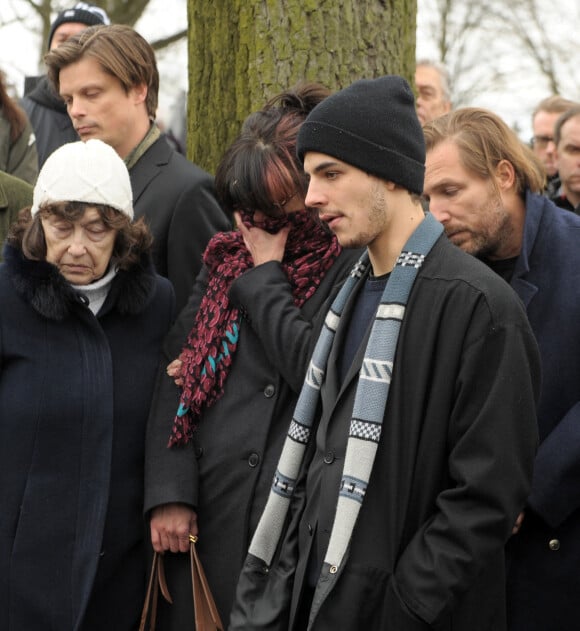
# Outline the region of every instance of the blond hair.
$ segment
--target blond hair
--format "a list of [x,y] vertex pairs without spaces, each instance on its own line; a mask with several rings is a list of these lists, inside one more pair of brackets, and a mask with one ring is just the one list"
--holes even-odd
[[529,147],[524,144],[499,116],[488,110],[472,107],[459,109],[434,120],[423,127],[427,152],[446,140],[451,140],[458,148],[461,162],[466,169],[482,179],[495,181],[494,175],[500,162],[505,160],[512,165],[515,173],[515,190],[522,196],[527,189],[537,193],[542,192],[545,184],[545,176],[542,164]]

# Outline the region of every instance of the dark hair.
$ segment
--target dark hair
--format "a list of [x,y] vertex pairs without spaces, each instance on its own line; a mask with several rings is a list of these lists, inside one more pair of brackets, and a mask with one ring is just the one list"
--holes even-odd
[[152,244],[152,236],[143,218],[132,223],[128,216],[113,208],[105,205],[80,202],[59,202],[42,206],[33,218],[30,207],[25,208],[20,211],[17,219],[10,227],[7,238],[8,243],[20,249],[26,257],[32,260],[46,260],[46,242],[41,219],[51,215],[55,215],[67,221],[74,221],[79,219],[88,207],[96,208],[106,226],[118,231],[113,249],[112,258],[121,270],[126,270],[140,263],[142,255],[150,251]]
[[270,99],[262,109],[250,115],[243,124],[239,135],[226,151],[216,170],[215,181],[217,195],[225,210],[231,213],[236,210],[260,211],[269,216],[277,217],[283,204],[298,193],[305,198],[307,186],[302,167],[296,155],[296,141],[300,127],[311,110],[331,93],[320,83],[302,82]]
[[150,44],[136,31],[128,26],[115,24],[92,26],[71,37],[59,46],[46,54],[44,59],[47,66],[48,76],[57,93],[59,92],[59,74],[62,69],[88,56],[94,58],[100,65],[103,71],[118,79],[126,92],[135,87],[143,84],[147,86],[146,106],[149,117],[155,118],[158,102],[159,78],[154,51]]
[[10,143],[14,143],[21,135],[25,128],[27,120],[25,112],[19,107],[17,103],[8,93],[6,85],[5,74],[0,71],[0,112],[9,124],[10,130]]

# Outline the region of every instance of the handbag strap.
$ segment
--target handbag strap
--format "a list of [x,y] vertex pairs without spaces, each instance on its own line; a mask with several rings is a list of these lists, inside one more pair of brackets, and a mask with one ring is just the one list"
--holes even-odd
[[153,558],[151,570],[145,599],[140,622],[139,631],[145,631],[148,617],[150,622],[149,627],[149,631],[155,631],[157,612],[158,594],[159,590],[167,601],[172,604],[172,600],[168,590],[164,569],[163,556],[155,552]]
[[195,545],[198,539],[195,535],[190,535],[190,557],[192,581],[196,631],[223,631],[223,626],[201,563],[199,559]]
[[[197,540],[196,536],[190,535],[190,558],[196,631],[224,631],[223,626],[201,563],[197,554],[195,544]],[[155,631],[159,590],[167,602],[173,603],[167,585],[163,559],[163,555],[154,552],[148,585],[140,622],[139,631],[146,631],[147,621],[149,619],[149,631]]]

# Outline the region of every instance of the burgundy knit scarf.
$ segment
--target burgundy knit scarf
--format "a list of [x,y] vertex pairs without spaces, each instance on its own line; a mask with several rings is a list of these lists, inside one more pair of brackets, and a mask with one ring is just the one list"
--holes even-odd
[[[211,239],[204,253],[204,263],[208,270],[209,282],[187,342],[180,355],[182,362],[181,376],[183,380],[181,397],[169,441],[169,446],[186,444],[191,438],[203,409],[214,404],[223,394],[224,383],[231,367],[239,336],[241,319],[238,309],[229,306],[228,292],[232,282],[253,265],[252,258],[239,231],[218,233]],[[328,233],[308,210],[289,214],[279,219],[269,219],[256,225],[274,234],[287,224],[291,226],[282,263],[291,285],[295,304],[300,308],[313,294],[342,249],[334,236]],[[242,212],[242,220],[247,227],[253,226],[252,213]]]

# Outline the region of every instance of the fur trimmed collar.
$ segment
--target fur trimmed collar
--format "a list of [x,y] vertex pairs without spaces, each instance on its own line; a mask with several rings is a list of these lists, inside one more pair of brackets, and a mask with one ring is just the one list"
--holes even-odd
[[[54,265],[45,261],[35,261],[27,259],[19,248],[6,244],[3,254],[7,272],[17,292],[37,312],[48,319],[60,321],[67,317],[76,305],[85,303],[85,297],[75,290]],[[103,307],[102,311],[115,310],[121,314],[133,315],[142,311],[151,299],[155,283],[155,272],[150,255],[143,255],[139,264],[126,271],[120,270],[113,281],[111,289]]]

